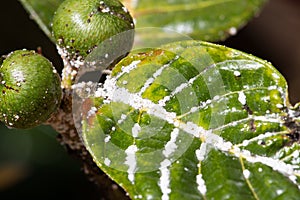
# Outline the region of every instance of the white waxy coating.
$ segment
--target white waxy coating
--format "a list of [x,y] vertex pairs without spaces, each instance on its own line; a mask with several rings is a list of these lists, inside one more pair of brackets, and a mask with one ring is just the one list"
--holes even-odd
[[198,174],[196,177],[196,181],[198,186],[197,187],[197,188],[202,195],[205,195],[207,191],[207,187],[206,186],[205,181],[202,176],[202,174]]
[[128,180],[131,181],[132,184],[134,184],[135,176],[134,176],[136,169],[137,162],[136,157],[136,155],[135,155],[138,150],[137,146],[135,145],[130,145],[125,151],[126,155],[127,153],[125,164],[128,165],[128,171],[127,169],[128,175]]
[[228,31],[230,35],[236,35],[237,31],[238,30],[234,27],[231,27]]
[[242,74],[238,71],[234,71],[234,75],[238,77]]
[[238,98],[239,102],[243,105],[246,105],[246,97],[244,93],[245,92],[240,91],[238,94]]
[[141,128],[139,124],[137,123],[135,123],[132,129],[132,134],[134,138],[138,137],[138,135],[141,130]]
[[105,158],[104,163],[106,166],[110,166],[111,160],[107,158]]
[[170,184],[170,170],[168,168],[169,164],[170,166],[171,164],[170,160],[166,159],[165,160],[161,162],[161,165],[160,170],[161,174],[159,182],[160,187],[163,194],[161,199],[164,200],[169,200],[169,194],[171,193],[171,189],[169,188]]
[[174,153],[177,148],[176,141],[177,138],[179,133],[179,129],[177,128],[175,128],[171,133],[171,137],[170,142],[169,140],[165,146],[165,149],[163,151],[164,156],[168,158],[172,153]]
[[246,179],[248,179],[250,177],[251,173],[249,170],[245,169],[244,171],[243,169],[243,174]]
[[16,82],[24,82],[25,80],[25,78],[23,72],[20,70],[13,70],[11,73],[13,77]]

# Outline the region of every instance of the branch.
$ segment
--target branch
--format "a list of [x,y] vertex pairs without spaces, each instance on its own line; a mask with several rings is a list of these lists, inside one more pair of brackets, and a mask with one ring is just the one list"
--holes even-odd
[[119,200],[127,200],[130,198],[124,193],[126,192],[113,181],[103,172],[97,167],[88,151],[87,151],[78,134],[74,122],[72,112],[72,93],[71,89],[64,89],[64,93],[62,101],[60,107],[56,113],[46,122],[50,125],[59,133],[58,140],[61,144],[65,146],[69,154],[79,159],[82,163],[82,168],[84,172],[87,176],[89,180],[96,184],[99,194],[102,198],[112,200],[118,199]]

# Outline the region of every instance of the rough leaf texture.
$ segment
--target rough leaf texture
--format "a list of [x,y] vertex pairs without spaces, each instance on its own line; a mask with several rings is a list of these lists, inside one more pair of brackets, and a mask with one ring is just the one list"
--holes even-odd
[[143,53],[131,54],[117,65],[104,84],[99,87],[95,93],[95,97],[85,99],[83,106],[83,140],[98,166],[126,190],[132,199],[267,199],[298,199],[300,194],[299,134],[297,128],[297,108],[290,107],[287,97],[287,84],[283,77],[270,63],[238,51],[221,46],[195,41],[186,41],[166,45],[157,49],[147,50]]

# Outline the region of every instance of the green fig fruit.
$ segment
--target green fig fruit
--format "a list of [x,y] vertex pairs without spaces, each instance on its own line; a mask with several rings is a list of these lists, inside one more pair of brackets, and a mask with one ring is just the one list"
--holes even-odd
[[62,95],[62,91],[60,85],[60,78],[57,73],[51,62],[41,55],[36,53],[35,51],[23,50],[18,50],[9,54],[3,62],[0,68],[0,121],[4,122],[9,127],[26,129],[27,128],[31,128],[45,122],[58,107],[60,103]]
[[[133,20],[127,9],[117,0],[66,0],[60,5],[55,14],[53,20],[53,34],[59,49],[61,55],[69,60],[78,61],[83,59],[95,48],[103,41],[117,34],[134,28]],[[128,42],[133,42],[129,40]]]

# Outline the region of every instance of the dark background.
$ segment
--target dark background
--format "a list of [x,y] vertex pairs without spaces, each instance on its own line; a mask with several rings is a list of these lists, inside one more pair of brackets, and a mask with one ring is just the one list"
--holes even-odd
[[[89,183],[81,171],[79,163],[67,154],[64,148],[57,143],[56,138],[56,133],[49,127],[41,126],[31,130],[22,131],[10,130],[0,125],[0,199],[4,200],[21,198],[26,199],[101,199],[101,197],[96,196],[93,184]],[[225,45],[254,55],[269,61],[285,76],[289,85],[290,99],[292,103],[300,101],[300,17],[300,0],[271,0],[264,8],[259,16],[254,19],[234,36],[219,44]],[[61,68],[62,64],[55,47],[33,21],[30,20],[26,12],[17,0],[1,1],[0,14],[1,23],[0,28],[0,55],[6,54],[17,49],[36,49],[40,46],[44,55],[53,62],[57,68]]]

